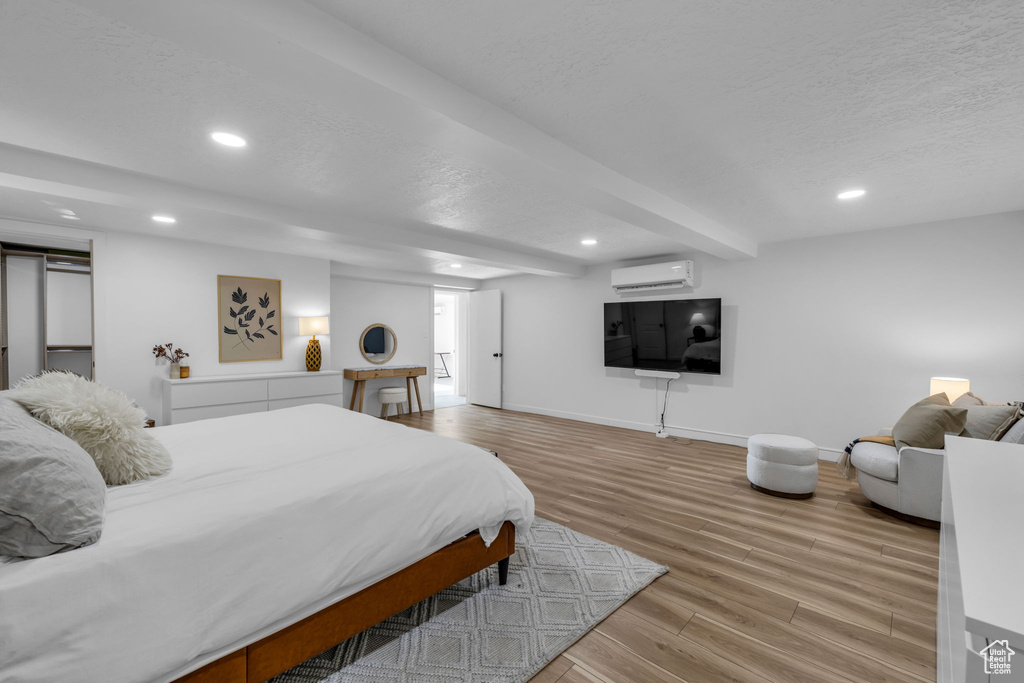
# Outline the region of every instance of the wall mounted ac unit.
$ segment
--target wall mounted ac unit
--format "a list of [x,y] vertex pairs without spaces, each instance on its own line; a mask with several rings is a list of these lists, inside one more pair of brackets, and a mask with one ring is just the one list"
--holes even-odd
[[616,293],[645,292],[672,289],[693,286],[693,260],[687,260],[674,262],[615,269],[611,270],[611,284]]

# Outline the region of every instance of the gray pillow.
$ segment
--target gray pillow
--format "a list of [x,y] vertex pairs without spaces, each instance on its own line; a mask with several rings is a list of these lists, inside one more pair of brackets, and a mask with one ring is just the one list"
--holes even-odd
[[953,401],[951,406],[968,408],[977,406],[990,405],[988,402],[970,392],[966,392]]
[[1019,409],[1017,405],[1007,405],[975,405],[967,408],[966,424],[962,436],[990,440],[999,440],[1019,419]]
[[967,409],[950,406],[948,399],[943,392],[921,400],[906,411],[893,427],[892,434],[898,448],[909,446],[921,448],[940,449],[944,447],[944,438],[947,431],[958,435],[963,431],[967,417]]
[[1024,419],[1018,419],[1003,436],[1000,440],[1001,442],[1006,443],[1024,444]]
[[7,397],[7,392],[0,392],[0,555],[20,557],[39,557],[94,543],[100,538],[104,517],[106,489],[103,479],[90,456],[75,442],[32,417],[24,408]]
[[1015,405],[1019,407],[1022,405],[1021,402],[995,402],[989,401],[977,396],[970,392],[966,392],[951,403],[955,407],[960,407],[969,408],[977,406],[1006,406]]

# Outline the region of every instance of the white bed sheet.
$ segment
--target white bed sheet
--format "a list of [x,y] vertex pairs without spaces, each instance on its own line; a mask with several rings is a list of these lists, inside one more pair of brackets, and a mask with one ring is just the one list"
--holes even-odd
[[533,522],[533,495],[502,462],[479,448],[332,406],[315,405],[158,428],[152,432],[172,453],[175,468],[164,478],[108,489],[106,521],[101,540],[92,546],[44,558],[0,563],[0,681],[11,683],[66,681],[106,683],[168,681],[375,583],[478,528],[489,544],[505,519],[522,531]]

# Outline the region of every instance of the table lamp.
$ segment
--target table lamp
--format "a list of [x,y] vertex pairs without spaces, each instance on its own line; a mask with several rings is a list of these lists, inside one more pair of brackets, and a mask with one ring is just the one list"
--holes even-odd
[[320,343],[316,338],[316,334],[324,335],[329,334],[329,321],[327,316],[320,317],[299,317],[299,335],[302,336],[312,335],[312,339],[308,342],[306,353],[306,363],[307,371],[319,371],[321,366],[322,357]]
[[693,315],[690,320],[690,325],[694,325],[693,332],[695,342],[702,342],[706,337],[706,330],[701,325],[707,322],[703,313],[698,312]]
[[948,377],[932,377],[930,381],[930,395],[934,395],[940,393],[945,393],[950,403],[970,391],[970,382],[968,379]]

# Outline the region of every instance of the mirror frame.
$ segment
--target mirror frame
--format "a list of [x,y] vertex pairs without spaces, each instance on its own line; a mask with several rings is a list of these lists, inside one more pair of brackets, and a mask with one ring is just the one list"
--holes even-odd
[[[359,348],[362,355],[368,362],[379,365],[387,362],[392,359],[398,347],[398,343],[397,336],[391,327],[382,323],[374,323],[367,327],[362,333],[359,342]],[[391,353],[385,358],[381,360],[376,360],[367,355],[364,345],[365,338],[369,331],[378,327],[382,328],[391,334],[393,342],[393,347]]]

